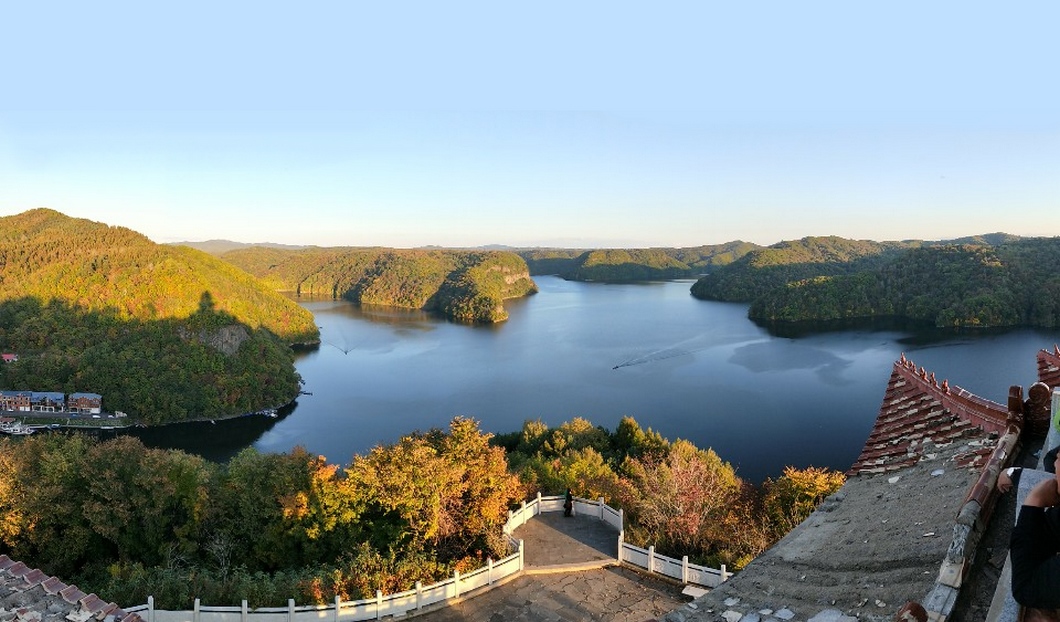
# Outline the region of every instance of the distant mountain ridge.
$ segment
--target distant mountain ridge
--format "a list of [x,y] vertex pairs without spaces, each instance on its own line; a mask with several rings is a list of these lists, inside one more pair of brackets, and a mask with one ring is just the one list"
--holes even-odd
[[178,246],[186,246],[200,250],[213,255],[220,255],[230,251],[258,246],[268,248],[272,248],[286,250],[298,250],[309,247],[305,245],[291,245],[267,242],[255,243],[245,243],[222,239],[212,239],[207,241],[196,242],[186,241],[169,243],[169,245]]

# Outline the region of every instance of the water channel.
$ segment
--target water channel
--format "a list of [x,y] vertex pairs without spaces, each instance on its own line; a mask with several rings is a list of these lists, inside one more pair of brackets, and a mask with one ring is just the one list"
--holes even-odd
[[314,313],[323,341],[319,348],[299,354],[296,365],[308,391],[276,419],[257,417],[136,431],[148,445],[183,449],[222,461],[249,445],[266,452],[283,452],[299,445],[338,463],[417,429],[445,428],[454,415],[472,416],[489,432],[516,432],[526,420],[539,419],[553,426],[580,416],[611,429],[627,414],[670,439],[683,438],[716,451],[751,482],[778,475],[785,465],[816,465],[845,470],[856,457],[876,417],[893,364],[903,352],[918,365],[983,397],[1004,403],[1010,384],[1031,385],[1036,379],[1036,351],[1060,342],[1060,331],[1016,330],[973,334],[879,326],[778,336],[746,319],[747,305],[699,301],[689,296],[690,281],[619,285],[570,282],[554,277],[535,277],[541,292],[524,300],[508,301],[509,321],[494,327],[474,327],[453,323],[419,312],[360,307],[343,301],[300,301]]

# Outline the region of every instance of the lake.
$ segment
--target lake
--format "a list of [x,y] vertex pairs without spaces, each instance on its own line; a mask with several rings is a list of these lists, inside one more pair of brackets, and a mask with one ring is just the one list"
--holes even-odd
[[700,301],[689,296],[690,281],[622,285],[570,282],[554,277],[535,277],[541,292],[525,299],[507,302],[509,321],[487,328],[452,323],[421,312],[361,307],[342,301],[300,301],[314,314],[323,339],[320,348],[298,354],[296,365],[308,391],[275,420],[256,417],[136,431],[147,445],[183,449],[220,461],[251,445],[264,452],[285,452],[298,445],[343,464],[377,444],[394,442],[408,432],[446,426],[454,415],[474,417],[487,432],[518,431],[526,420],[540,419],[553,426],[580,416],[612,430],[626,414],[672,440],[682,438],[713,449],[745,478],[755,483],[779,475],[785,465],[848,468],[860,451],[878,413],[892,366],[902,353],[939,377],[1004,405],[1010,384],[1028,386],[1037,380],[1036,351],[1060,342],[1060,332],[1025,329],[974,334],[878,327],[778,336],[746,319],[747,305]]

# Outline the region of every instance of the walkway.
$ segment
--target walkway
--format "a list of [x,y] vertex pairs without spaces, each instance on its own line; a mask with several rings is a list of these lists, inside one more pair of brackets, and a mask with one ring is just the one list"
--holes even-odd
[[524,540],[526,570],[523,575],[490,590],[415,616],[417,622],[546,622],[604,620],[619,622],[649,622],[691,600],[681,595],[681,586],[652,578],[630,569],[617,566],[617,532],[605,523],[590,517],[564,518],[561,513],[542,513],[514,531],[514,536]]

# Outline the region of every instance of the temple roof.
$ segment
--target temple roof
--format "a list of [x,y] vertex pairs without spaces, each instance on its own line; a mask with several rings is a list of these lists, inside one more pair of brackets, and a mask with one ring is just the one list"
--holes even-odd
[[848,471],[848,475],[878,473],[899,470],[929,458],[936,449],[958,441],[969,448],[954,458],[958,465],[978,468],[993,450],[993,440],[1005,432],[1008,410],[1006,406],[977,396],[944,380],[940,384],[933,375],[920,368],[903,356],[895,363],[877,419],[858,457]]
[[1060,386],[1060,347],[1054,344],[1053,351],[1044,350],[1040,350],[1037,357],[1039,381],[1045,383],[1052,389],[1054,389]]

